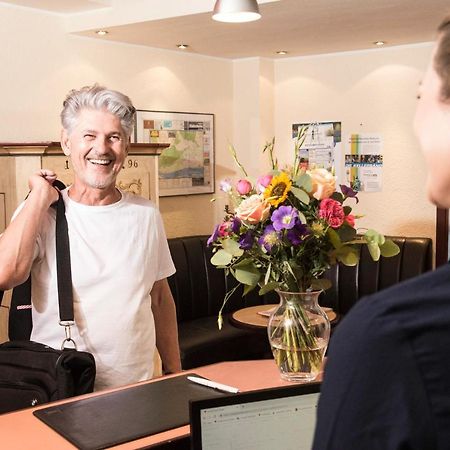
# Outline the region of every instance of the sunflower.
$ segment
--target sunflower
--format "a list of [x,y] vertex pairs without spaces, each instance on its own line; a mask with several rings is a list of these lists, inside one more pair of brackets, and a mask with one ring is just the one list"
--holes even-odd
[[281,172],[280,175],[273,177],[271,183],[267,187],[264,192],[264,197],[271,205],[275,207],[286,200],[288,193],[291,189],[292,183],[289,177],[285,172]]

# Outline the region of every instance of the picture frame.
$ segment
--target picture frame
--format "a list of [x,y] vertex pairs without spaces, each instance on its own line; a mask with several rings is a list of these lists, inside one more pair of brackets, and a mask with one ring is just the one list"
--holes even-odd
[[214,114],[208,113],[180,112],[144,110],[137,110],[133,137],[135,143],[170,143],[169,147],[163,150],[159,158],[159,197],[198,194],[207,194],[214,193],[215,189],[214,158]]

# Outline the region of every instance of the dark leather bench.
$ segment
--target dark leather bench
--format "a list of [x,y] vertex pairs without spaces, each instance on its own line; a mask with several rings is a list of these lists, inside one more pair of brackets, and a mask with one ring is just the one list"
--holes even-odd
[[[217,329],[217,316],[225,295],[237,284],[232,277],[225,277],[224,271],[218,269],[209,262],[213,252],[205,245],[209,235],[169,238],[169,246],[177,272],[168,279],[177,308],[180,347],[183,370],[227,360],[257,359],[271,356],[267,336],[263,333],[237,328],[229,322],[230,313],[243,307],[264,304],[277,303],[277,295],[273,292],[261,297],[254,291],[242,299],[242,288],[238,288],[229,300],[224,311],[224,322],[222,330]],[[328,271],[327,276],[333,283],[332,287],[321,295],[320,305],[332,307],[342,317],[360,298],[422,273],[432,268],[432,240],[428,238],[400,237],[391,237],[400,247],[400,254],[392,258],[382,258],[377,262],[372,261],[367,249],[362,246],[360,262],[356,267],[347,267],[341,264],[333,267]]]

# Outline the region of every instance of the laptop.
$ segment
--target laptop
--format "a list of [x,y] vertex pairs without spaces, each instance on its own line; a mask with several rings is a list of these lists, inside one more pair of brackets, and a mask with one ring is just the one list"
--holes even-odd
[[310,384],[296,384],[284,387],[280,387],[242,393],[214,398],[195,400],[190,401],[191,449],[196,450],[225,450],[234,449],[257,450],[310,450],[312,446],[316,420],[316,414],[320,390],[320,382]]

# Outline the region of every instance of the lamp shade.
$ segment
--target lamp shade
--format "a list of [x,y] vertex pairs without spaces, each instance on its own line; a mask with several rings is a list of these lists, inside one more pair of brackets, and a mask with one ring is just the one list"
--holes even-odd
[[217,0],[214,7],[212,18],[217,21],[238,23],[247,22],[258,20],[261,16],[256,0]]

